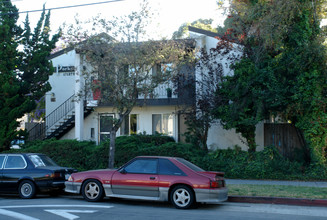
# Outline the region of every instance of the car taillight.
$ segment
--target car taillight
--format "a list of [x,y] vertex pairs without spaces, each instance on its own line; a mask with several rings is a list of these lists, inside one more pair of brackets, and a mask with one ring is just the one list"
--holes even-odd
[[210,183],[210,187],[213,188],[219,188],[219,183],[216,181],[211,181]]
[[61,178],[61,173],[60,173],[54,172],[56,173],[51,174],[51,178]]
[[210,181],[210,187],[212,188],[216,188],[225,187],[225,183],[224,180],[218,180],[214,181]]

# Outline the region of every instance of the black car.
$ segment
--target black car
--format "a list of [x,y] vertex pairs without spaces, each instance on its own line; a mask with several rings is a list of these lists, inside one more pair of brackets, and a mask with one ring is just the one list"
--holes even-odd
[[65,182],[71,173],[76,172],[78,170],[58,166],[54,161],[44,154],[32,153],[23,153],[21,154],[0,154],[0,193],[19,193],[20,197],[25,199],[32,198],[38,193],[42,192],[44,193],[55,194],[63,190],[65,186]]

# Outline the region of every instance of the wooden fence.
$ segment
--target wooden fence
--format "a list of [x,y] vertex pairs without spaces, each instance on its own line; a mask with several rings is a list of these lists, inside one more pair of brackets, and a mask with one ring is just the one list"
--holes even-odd
[[291,159],[293,159],[299,155],[299,153],[303,154],[304,152],[305,146],[303,143],[303,139],[301,138],[301,134],[292,124],[282,123],[265,123],[264,126],[264,146],[267,146],[274,145],[284,157]]

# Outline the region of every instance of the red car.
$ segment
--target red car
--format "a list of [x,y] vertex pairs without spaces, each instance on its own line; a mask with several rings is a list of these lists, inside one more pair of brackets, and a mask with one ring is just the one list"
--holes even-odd
[[185,209],[190,207],[197,202],[202,203],[219,203],[227,200],[227,196],[228,190],[225,183],[223,172],[211,172],[205,171],[188,161],[181,158],[152,156],[141,156],[133,159],[118,169],[111,169],[89,171],[73,173],[65,183],[65,191],[70,193],[81,194],[88,201],[94,202],[99,201],[105,196],[132,199],[136,199],[160,201],[169,201],[177,208]]

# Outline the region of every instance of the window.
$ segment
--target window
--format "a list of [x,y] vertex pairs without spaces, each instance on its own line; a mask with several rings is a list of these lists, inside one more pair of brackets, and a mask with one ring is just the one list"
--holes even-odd
[[156,174],[157,172],[157,159],[137,159],[125,167],[124,169],[127,173],[131,173],[148,174]]
[[161,134],[165,134],[171,136],[173,136],[173,124],[174,120],[173,114],[153,114],[152,117],[152,134],[160,133]]
[[174,164],[170,161],[167,159],[159,159],[159,174],[164,175],[176,175],[185,176],[187,175]]
[[113,121],[114,115],[112,114],[101,114],[100,117],[99,129],[100,135],[100,142],[110,138],[110,133],[113,125]]
[[172,72],[173,68],[173,64],[171,63],[162,63],[160,64],[156,64],[152,69],[152,75],[154,76],[161,77],[166,74],[168,74],[168,75]]
[[6,162],[5,167],[7,169],[24,169],[26,167],[26,163],[23,157],[19,155],[9,155]]
[[177,160],[186,166],[194,171],[199,172],[203,172],[205,171],[201,168],[190,162],[186,160],[181,158],[177,158]]
[[58,166],[52,159],[47,156],[43,155],[30,155],[28,156],[34,165],[35,167],[39,167],[54,166]]
[[0,170],[3,166],[3,161],[4,163],[5,156],[0,156]]
[[125,117],[121,127],[121,135],[127,135],[140,133],[139,128],[139,115],[137,114],[131,114],[127,116],[125,116]]

